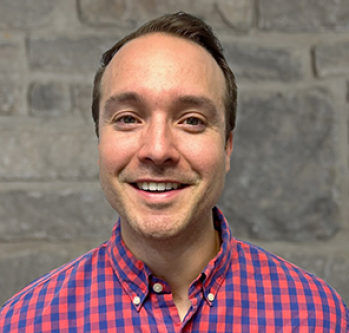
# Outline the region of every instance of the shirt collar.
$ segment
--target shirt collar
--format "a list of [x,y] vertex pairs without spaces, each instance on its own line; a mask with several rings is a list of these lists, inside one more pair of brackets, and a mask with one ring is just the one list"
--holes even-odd
[[[149,292],[151,276],[151,271],[143,262],[139,260],[129,251],[121,237],[120,218],[114,226],[112,236],[108,242],[107,247],[111,265],[121,284],[133,303],[138,311],[143,303]],[[213,210],[213,217],[216,230],[220,233],[221,243],[220,251],[207,265],[200,275],[192,284],[189,291],[190,294],[197,286],[200,283],[202,287],[205,299],[211,307],[220,286],[224,280],[232,259],[232,253],[236,253],[232,247],[234,246],[232,240],[231,232],[228,223],[220,210],[216,206]]]

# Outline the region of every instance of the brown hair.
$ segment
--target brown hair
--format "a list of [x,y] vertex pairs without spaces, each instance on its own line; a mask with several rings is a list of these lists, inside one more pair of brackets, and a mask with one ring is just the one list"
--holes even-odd
[[226,85],[226,92],[224,99],[226,126],[226,139],[235,127],[236,122],[237,90],[234,74],[229,67],[227,62],[223,54],[223,49],[220,42],[213,32],[211,27],[201,20],[192,15],[183,12],[179,12],[174,14],[166,14],[156,19],[149,21],[134,32],[128,35],[118,42],[110,49],[104,53],[101,59],[101,65],[94,77],[92,109],[92,114],[95,125],[95,130],[98,137],[99,135],[99,117],[100,89],[102,77],[107,66],[114,56],[120,49],[123,46],[130,41],[144,35],[157,32],[170,34],[178,37],[192,41],[206,49],[214,58],[224,74]]

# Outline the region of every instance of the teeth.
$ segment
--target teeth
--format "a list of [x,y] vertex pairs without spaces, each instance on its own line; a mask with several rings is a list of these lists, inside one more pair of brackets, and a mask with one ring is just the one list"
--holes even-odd
[[164,191],[165,189],[166,184],[164,183],[159,183],[157,186],[157,190],[160,191]]
[[180,185],[177,183],[167,183],[143,182],[139,182],[141,183],[137,183],[137,187],[140,189],[144,190],[155,191],[161,192],[167,190],[178,189]]

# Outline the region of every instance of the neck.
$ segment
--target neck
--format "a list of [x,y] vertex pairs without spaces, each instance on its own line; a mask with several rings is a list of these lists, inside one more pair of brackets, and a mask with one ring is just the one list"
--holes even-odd
[[188,291],[191,284],[199,275],[206,266],[210,260],[216,256],[220,247],[220,238],[218,233],[214,228],[213,221],[206,227],[202,226],[189,231],[187,230],[180,235],[165,240],[137,237],[133,234],[132,242],[124,240],[129,249],[137,259],[141,260],[149,267],[153,274],[164,280],[170,285],[174,301],[178,309],[181,320],[187,312],[191,304],[188,298]]
[[149,267],[153,274],[163,279],[169,284],[174,295],[184,293],[186,297],[190,285],[198,276],[206,266],[210,260],[214,258],[219,251],[220,243],[218,232],[212,229],[210,233],[205,236],[196,234],[196,240],[189,239],[186,244],[179,240],[169,243],[165,246],[153,243],[153,247],[143,251],[141,260]]

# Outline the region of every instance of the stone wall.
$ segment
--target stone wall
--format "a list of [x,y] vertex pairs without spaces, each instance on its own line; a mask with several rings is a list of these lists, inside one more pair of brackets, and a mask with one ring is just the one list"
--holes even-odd
[[35,0],[0,0],[0,304],[30,281],[108,239],[116,216],[104,199],[98,184],[97,143],[90,113],[92,77],[98,66],[101,53],[121,37],[147,20],[163,13],[183,10],[197,15],[211,24],[223,42],[231,66],[236,75],[239,88],[239,113],[231,171],[228,177],[224,195],[219,204],[230,220],[235,235],[256,243],[321,276],[337,289],[349,304],[349,266],[348,173],[349,27],[349,1],[283,0],[144,0],[63,0],[57,1]]

